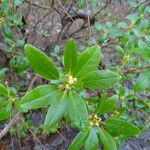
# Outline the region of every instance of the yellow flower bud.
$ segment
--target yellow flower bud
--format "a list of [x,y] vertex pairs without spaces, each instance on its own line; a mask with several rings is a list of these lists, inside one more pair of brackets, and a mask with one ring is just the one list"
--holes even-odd
[[77,78],[72,79],[74,80],[75,83],[77,80]]
[[66,86],[66,89],[70,89],[70,88],[69,84],[66,84],[65,88]]
[[77,80],[77,78],[74,78],[70,75],[68,78],[68,84],[73,85]]
[[74,82],[74,78],[70,75],[68,79],[68,82],[71,86]]
[[119,115],[119,112],[115,111],[115,114],[118,115]]
[[11,96],[9,100],[12,102],[14,102],[16,100],[12,97]]
[[90,122],[90,126],[93,126],[95,124],[92,122]]
[[89,115],[89,119],[92,119],[92,115]]
[[95,117],[93,118],[98,119],[98,116],[96,115],[93,116]]
[[99,123],[97,122],[96,121],[95,126],[99,126]]
[[69,80],[68,82],[70,85],[74,84],[74,81],[73,80]]
[[70,75],[68,79],[68,80],[72,81],[70,80],[73,80],[73,77]]

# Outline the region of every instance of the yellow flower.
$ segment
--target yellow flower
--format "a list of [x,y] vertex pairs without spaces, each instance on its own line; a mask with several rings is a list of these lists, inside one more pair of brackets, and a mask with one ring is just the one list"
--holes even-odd
[[66,89],[70,89],[70,88],[69,84],[66,84]]
[[90,122],[90,126],[93,126],[95,124],[92,122]]
[[10,96],[9,101],[14,102],[15,100],[15,98],[11,97]]
[[70,75],[68,79],[68,84],[72,85],[73,84],[77,81],[77,78],[74,78]]
[[99,126],[99,123],[97,122],[96,121],[95,126]]
[[96,115],[93,116],[95,117],[93,118],[98,119],[98,116]]

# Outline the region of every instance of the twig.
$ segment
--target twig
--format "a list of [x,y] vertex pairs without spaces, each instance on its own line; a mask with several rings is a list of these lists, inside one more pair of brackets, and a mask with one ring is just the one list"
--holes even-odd
[[59,134],[64,141],[67,141],[65,137],[57,130],[56,132]]
[[23,123],[31,133],[33,136],[38,142],[41,146],[42,149],[45,150],[45,149],[42,143],[34,133],[22,119],[21,120]]
[[28,87],[27,91],[29,91],[32,87],[38,76],[37,73],[35,76],[31,81]]
[[22,150],[21,141],[21,139],[20,134],[18,129],[17,128],[17,132],[19,143],[20,150]]
[[61,2],[61,6],[64,11],[73,22],[75,21],[73,19],[67,11],[62,4]]
[[14,117],[13,119],[12,117],[12,119],[8,124],[0,133],[0,139],[6,134],[11,126],[19,119],[19,113],[20,115],[19,111]]
[[105,5],[97,11],[94,15],[95,16],[97,16],[103,9],[107,8],[108,4]]
[[149,3],[145,5],[148,6],[150,2],[148,1],[150,0],[146,0],[142,2],[134,9],[137,9],[141,6],[148,2]]
[[[91,30],[90,21],[89,12],[87,18],[88,22],[89,34],[90,39],[91,37]],[[89,8],[88,1],[86,0],[87,10],[89,10]]]
[[149,69],[150,67],[150,65],[146,66],[145,66],[137,68],[130,68],[124,71],[124,74],[135,72],[141,70],[145,69]]
[[50,9],[50,7],[45,6],[34,3],[29,2],[31,1],[24,0],[27,4],[32,5],[38,7],[42,9]]

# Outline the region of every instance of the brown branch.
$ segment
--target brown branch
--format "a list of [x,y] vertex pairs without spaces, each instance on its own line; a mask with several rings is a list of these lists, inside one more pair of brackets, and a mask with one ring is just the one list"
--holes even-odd
[[11,126],[18,121],[20,113],[21,112],[17,113],[14,117],[13,119],[12,117],[12,119],[7,125],[0,133],[0,139],[5,135],[6,135]]
[[150,65],[146,65],[148,66],[145,66],[137,68],[130,68],[124,71],[124,74],[126,74],[134,72],[141,70],[148,69],[150,69]]
[[42,9],[50,9],[50,7],[45,6],[34,3],[29,2],[31,1],[24,0],[24,2],[30,5],[32,5],[38,7]]
[[33,85],[34,85],[35,82],[38,76],[37,73],[31,81],[28,87],[27,91],[31,90]]
[[146,0],[142,2],[134,9],[137,9],[143,5],[149,6],[148,5],[150,4],[149,0]]
[[54,10],[59,14],[61,14],[61,13],[52,3],[49,8],[49,6],[41,5],[34,3],[29,2],[31,1],[23,0],[30,5],[32,5],[38,7],[42,9],[48,9],[52,8]]

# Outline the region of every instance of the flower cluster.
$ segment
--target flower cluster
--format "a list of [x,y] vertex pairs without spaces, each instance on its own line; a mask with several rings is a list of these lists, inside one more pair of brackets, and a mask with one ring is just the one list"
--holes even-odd
[[74,78],[70,75],[69,75],[67,84],[65,85],[65,89],[70,90],[73,85],[74,85],[77,80],[77,78]]
[[94,115],[89,115],[90,125],[91,127],[95,126],[99,127],[101,121],[101,117],[100,119],[97,115],[92,116]]

